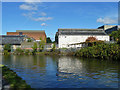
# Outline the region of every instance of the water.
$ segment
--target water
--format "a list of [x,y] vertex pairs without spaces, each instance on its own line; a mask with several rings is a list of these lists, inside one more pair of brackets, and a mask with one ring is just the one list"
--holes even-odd
[[34,56],[30,55],[23,55],[19,56],[15,55],[11,55],[9,56],[4,56],[2,57],[3,63],[16,72],[20,77],[27,82],[27,84],[31,85],[32,88],[118,88],[118,68],[119,62],[107,60],[100,60],[92,59],[80,58],[64,56],[42,56],[38,55]]

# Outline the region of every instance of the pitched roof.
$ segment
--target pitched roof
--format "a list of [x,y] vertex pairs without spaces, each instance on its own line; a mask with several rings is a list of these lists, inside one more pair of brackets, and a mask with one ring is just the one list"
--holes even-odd
[[100,29],[58,29],[59,35],[108,35],[105,33],[106,32]]
[[25,35],[1,35],[0,38],[0,45],[10,44],[13,45],[19,45],[23,42]]

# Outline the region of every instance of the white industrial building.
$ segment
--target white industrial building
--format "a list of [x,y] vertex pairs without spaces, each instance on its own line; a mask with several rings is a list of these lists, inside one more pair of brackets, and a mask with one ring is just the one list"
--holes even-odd
[[[109,35],[105,33],[106,32],[102,29],[58,29],[58,47],[61,48],[78,48],[82,47],[82,44],[78,44],[75,43],[80,43],[85,42],[88,37],[94,37],[98,40],[107,41],[111,40],[110,39]],[[72,44],[76,44],[76,45],[70,45]]]

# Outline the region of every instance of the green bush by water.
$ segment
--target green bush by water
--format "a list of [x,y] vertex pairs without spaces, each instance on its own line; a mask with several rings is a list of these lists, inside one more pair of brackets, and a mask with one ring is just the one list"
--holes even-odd
[[83,48],[76,52],[75,55],[81,57],[91,57],[95,58],[110,59],[119,60],[120,58],[120,45],[118,44],[100,44],[95,46]]
[[22,48],[17,48],[14,52],[14,54],[24,54],[24,50],[20,49]]
[[11,53],[6,50],[4,50],[3,53],[5,55],[9,55]]

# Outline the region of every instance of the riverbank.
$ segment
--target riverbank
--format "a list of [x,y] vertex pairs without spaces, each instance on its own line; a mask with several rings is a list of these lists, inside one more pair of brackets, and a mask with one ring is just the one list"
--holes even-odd
[[34,53],[31,53],[33,52],[28,50],[26,51],[21,50],[23,49],[19,49],[12,53],[6,52],[2,53],[5,55],[13,54],[14,55],[45,55],[60,56],[72,56],[81,57],[92,58],[107,59],[115,60],[119,60],[120,59],[119,55],[120,57],[120,45],[115,43],[111,44],[103,43],[99,44],[98,44],[91,46],[86,47],[79,49],[72,49],[74,48],[68,49],[67,48],[61,49],[57,49],[53,51],[46,51],[40,52],[38,51]]
[[[7,67],[3,65],[0,66],[1,68],[2,66],[2,76],[3,82],[4,82],[2,86],[4,90],[5,89],[18,89],[16,90],[23,89],[27,89],[32,90],[32,89],[29,84],[28,86],[27,84],[24,79],[23,81],[21,77],[20,77],[14,72]],[[6,86],[7,86],[7,87],[6,88]]]

